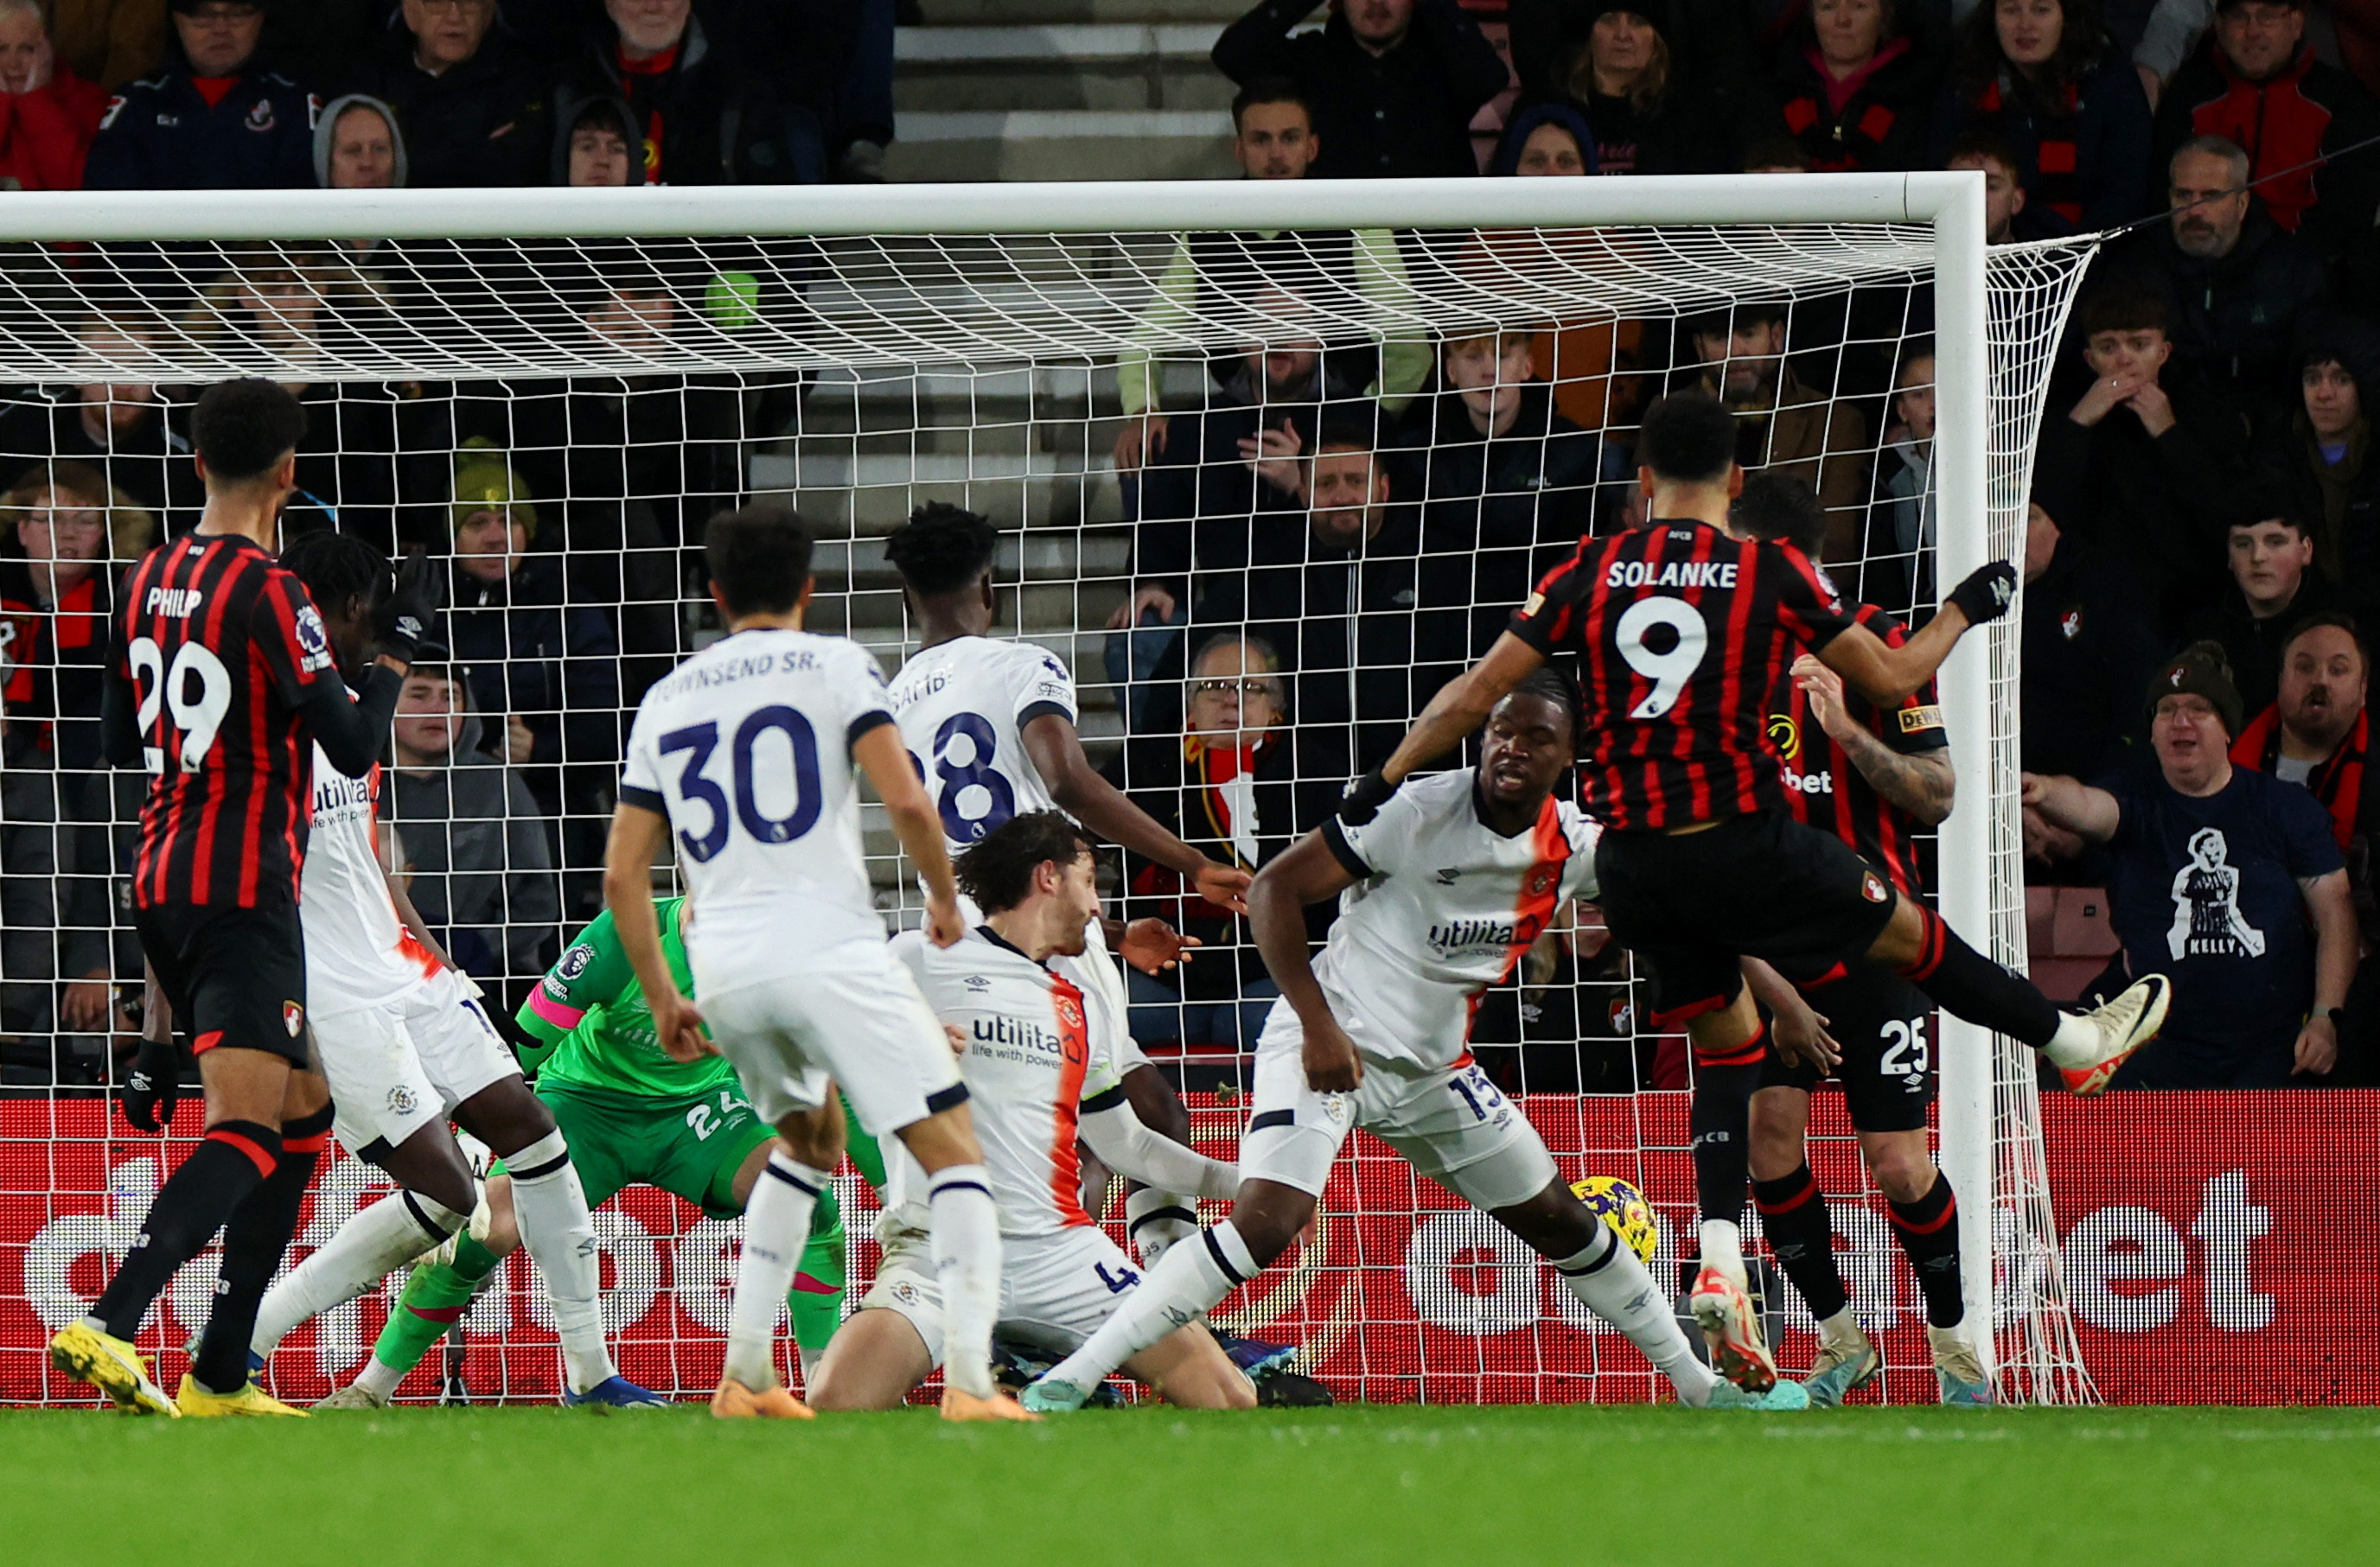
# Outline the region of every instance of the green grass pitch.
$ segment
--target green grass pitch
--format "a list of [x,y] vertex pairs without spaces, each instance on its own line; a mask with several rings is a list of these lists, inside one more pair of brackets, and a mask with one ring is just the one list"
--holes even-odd
[[0,1414],[0,1558],[16,1564],[103,1562],[530,1564],[546,1562],[927,1564],[1243,1562],[1599,1563],[2073,1561],[2104,1564],[2373,1562],[2380,1549],[2380,1410],[1849,1411],[1787,1416],[1705,1415],[1672,1408],[1360,1406],[1222,1416],[1150,1408],[1082,1415],[1037,1427],[946,1427],[923,1409],[791,1425],[716,1422],[693,1406],[665,1414],[601,1415],[560,1409],[409,1410],[272,1422],[167,1422],[78,1412]]

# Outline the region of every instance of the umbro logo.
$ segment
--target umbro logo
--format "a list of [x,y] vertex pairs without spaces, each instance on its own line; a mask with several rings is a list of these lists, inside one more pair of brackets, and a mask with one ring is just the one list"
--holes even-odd
[[1456,884],[1461,874],[1461,868],[1442,868],[1436,870],[1436,884],[1441,886],[1452,886]]
[[988,991],[990,988],[990,981],[988,977],[978,974],[970,974],[965,977],[964,986],[969,992],[980,994]]

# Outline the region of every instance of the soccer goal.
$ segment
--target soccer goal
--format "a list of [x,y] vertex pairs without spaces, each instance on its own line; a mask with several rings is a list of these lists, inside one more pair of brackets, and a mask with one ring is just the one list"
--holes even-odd
[[[236,373],[303,385],[311,424],[288,521],[457,555],[450,680],[401,715],[385,806],[424,916],[510,1008],[589,915],[623,722],[646,683],[715,632],[697,559],[703,519],[746,498],[794,501],[822,538],[813,627],[858,638],[892,670],[917,645],[880,541],[917,504],[947,500],[987,513],[1002,530],[999,630],[1047,645],[1073,668],[1089,757],[1186,837],[1255,856],[1315,820],[1579,533],[1634,521],[1632,424],[1651,396],[1700,377],[1745,411],[1745,460],[1808,478],[1828,511],[1829,560],[1844,588],[1922,621],[1938,583],[2022,553],[2027,480],[2055,344],[2095,241],[1986,249],[1979,174],[698,189],[14,195],[0,212],[0,447],[16,516],[100,508],[116,565],[197,514],[179,424],[190,388]],[[34,885],[6,917],[10,1097],[0,1100],[0,1400],[51,1398],[38,1352],[128,1242],[175,1146],[136,1139],[104,1111],[107,1046],[55,1000],[66,979],[137,971],[113,896],[126,810],[76,741],[49,599],[10,606],[8,875]],[[1607,1401],[1648,1396],[1647,1369],[1512,1244],[1359,1137],[1312,1244],[1231,1302],[1233,1327],[1305,1346],[1304,1363],[1345,1396]],[[1662,1217],[1664,1269],[1693,1227],[1682,1045],[1644,1033],[1624,958],[1583,927],[1543,944],[1481,1009],[1477,1046],[1573,1176],[1620,1174],[1645,1187]],[[1940,1157],[1964,1200],[1968,1311],[2008,1400],[2071,1403],[2094,1396],[2068,1317],[2030,1051],[1941,1019]],[[1961,793],[1932,849],[1941,908],[1955,928],[2011,967],[2026,962],[2017,785],[2018,636],[2012,618],[1963,643],[1940,682]],[[646,1189],[599,1214],[625,1372],[650,1385],[698,1391],[715,1379],[734,1228]],[[1887,1352],[1888,1400],[1932,1396],[1917,1299],[1839,1111],[1825,1098],[1813,1130],[1854,1296]],[[1136,990],[1136,1033],[1185,1084],[1200,1138],[1234,1139],[1252,1032],[1214,950],[1182,980]],[[551,1348],[535,1277],[518,1261],[466,1317],[457,1363],[480,1396],[551,1390]],[[302,1394],[345,1379],[383,1310],[367,1300],[290,1341],[274,1369]],[[379,1177],[332,1160],[299,1245],[317,1244]],[[1130,913],[1184,913],[1177,889],[1127,862],[1115,890]],[[844,1174],[854,1302],[871,1265],[868,1194]],[[1779,1288],[1770,1330],[1787,1367],[1807,1365],[1812,1324]],[[917,899],[884,832],[870,834],[888,922]],[[55,686],[55,742],[39,757],[14,748],[39,722]],[[177,1351],[190,1319],[167,1302],[151,1347]],[[990,768],[962,738],[920,765]]]

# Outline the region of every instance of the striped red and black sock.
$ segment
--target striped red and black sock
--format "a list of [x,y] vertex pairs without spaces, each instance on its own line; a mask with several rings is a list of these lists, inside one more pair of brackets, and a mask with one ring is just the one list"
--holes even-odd
[[1809,1306],[1815,1318],[1822,1322],[1839,1314],[1849,1305],[1847,1292],[1834,1254],[1831,1227],[1825,1197],[1806,1162],[1783,1178],[1754,1181],[1752,1191],[1771,1249],[1777,1260]]
[[1926,1303],[1929,1324],[1939,1329],[1956,1326],[1963,1319],[1964,1305],[1959,1247],[1958,1215],[1953,1189],[1948,1179],[1939,1173],[1925,1197],[1911,1204],[1888,1203],[1889,1218],[1895,1233],[1910,1262]]
[[242,1202],[274,1171],[282,1156],[281,1134],[273,1128],[249,1122],[226,1121],[211,1127],[196,1148],[158,1192],[134,1245],[90,1312],[109,1334],[128,1340],[137,1334],[149,1307],[180,1267],[205,1246]]
[[1967,1021],[2010,1036],[2037,1050],[2046,1046],[2058,1032],[2058,1010],[2034,985],[1986,958],[1962,941],[1936,913],[1920,907],[1925,929],[1918,959],[1899,971],[1944,1009]]

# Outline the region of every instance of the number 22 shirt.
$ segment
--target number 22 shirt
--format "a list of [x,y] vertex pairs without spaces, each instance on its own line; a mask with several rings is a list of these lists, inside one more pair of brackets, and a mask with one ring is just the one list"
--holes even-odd
[[1587,745],[1579,771],[1585,808],[1612,831],[1650,831],[1789,807],[1780,755],[1767,732],[1767,716],[1779,709],[1792,658],[1825,647],[1852,623],[1824,573],[1790,543],[1735,541],[1705,522],[1672,519],[1611,537],[1583,539],[1574,555],[1550,571],[1512,619],[1512,633],[1544,653],[1576,650],[1583,703],[1579,731]]
[[870,653],[846,639],[789,630],[752,629],[727,636],[690,659],[645,695],[633,724],[622,772],[620,798],[667,817],[689,895],[688,947],[707,990],[769,977],[830,947],[858,940],[883,941],[862,852],[852,745],[874,727],[891,723],[880,672]]
[[953,856],[1017,814],[1056,808],[1049,790],[1024,747],[1022,731],[1045,712],[1075,723],[1078,707],[1072,675],[1056,654],[1029,642],[965,636],[922,650],[907,661],[890,686],[890,698],[904,741],[938,810],[949,851]]

